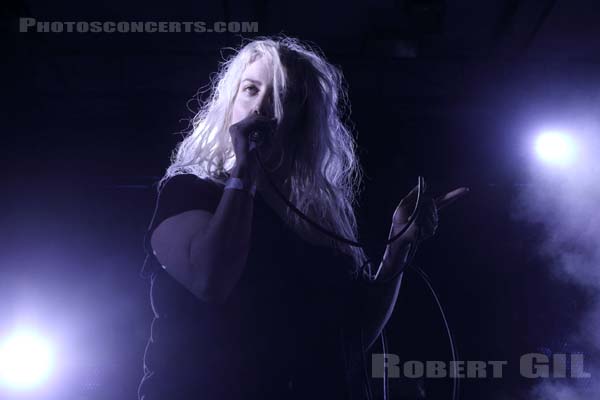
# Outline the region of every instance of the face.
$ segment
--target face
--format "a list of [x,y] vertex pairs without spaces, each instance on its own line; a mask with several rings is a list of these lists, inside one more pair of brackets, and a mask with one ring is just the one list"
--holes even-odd
[[263,116],[274,117],[274,112],[272,100],[272,73],[264,57],[259,57],[245,69],[242,75],[240,83],[233,106],[231,124],[234,124],[242,120],[257,109]]
[[[268,63],[268,59],[259,56],[254,62],[247,66],[242,76],[233,106],[231,125],[239,122],[256,110],[266,117],[274,117],[272,78],[272,69]],[[282,139],[290,134],[296,127],[299,120],[298,115],[299,107],[291,96],[284,100],[282,118],[278,123],[277,130],[275,134],[276,140],[264,149],[264,162],[276,179],[286,176],[290,170],[292,158],[284,156]]]

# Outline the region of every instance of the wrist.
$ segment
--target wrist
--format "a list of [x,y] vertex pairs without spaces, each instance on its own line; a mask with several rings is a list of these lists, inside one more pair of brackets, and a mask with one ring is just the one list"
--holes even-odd
[[[394,243],[406,245],[414,242],[419,240],[419,233],[418,228],[415,223],[412,223],[410,227],[403,232],[402,235],[395,240]],[[388,239],[390,239],[400,233],[406,226],[408,222],[404,223],[394,223],[393,221]]]
[[248,193],[253,197],[255,196],[256,188],[256,184],[249,180],[233,176],[230,176],[227,180],[225,186],[225,190],[235,190],[244,191]]
[[249,165],[245,162],[236,163],[236,164],[233,168],[230,173],[230,177],[240,179],[245,183],[249,185],[253,183],[254,179],[250,171]]
[[386,283],[391,282],[394,277],[399,277],[404,270],[404,266],[395,264],[389,259],[383,259],[380,264],[377,273],[374,278],[372,282],[379,283]]
[[410,260],[410,255],[414,244],[402,241],[400,239],[387,246],[384,256],[383,256],[377,276],[376,281],[383,282],[387,282],[394,277],[399,277],[407,266]]

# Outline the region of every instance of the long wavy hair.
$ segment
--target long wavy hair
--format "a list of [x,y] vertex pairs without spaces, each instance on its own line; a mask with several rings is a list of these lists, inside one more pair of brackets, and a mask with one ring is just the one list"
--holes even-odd
[[[235,163],[235,155],[228,129],[231,123],[233,106],[244,69],[259,57],[266,57],[272,69],[272,79],[274,116],[279,121],[283,119],[286,99],[294,96],[299,99],[301,120],[281,141],[284,157],[292,157],[291,173],[288,178],[291,190],[289,200],[306,215],[337,234],[357,241],[358,233],[354,207],[359,193],[362,188],[362,171],[357,158],[355,141],[351,130],[344,122],[350,111],[345,81],[340,69],[328,62],[318,48],[293,38],[279,36],[275,37],[263,37],[249,41],[236,50],[233,55],[220,64],[219,72],[212,78],[208,99],[201,103],[201,108],[192,120],[190,129],[173,152],[170,165],[159,183],[159,187],[172,176],[187,173],[222,183],[226,180]],[[331,238],[331,246],[352,257],[354,264],[354,272],[358,273],[366,258],[362,248],[350,246]],[[288,208],[288,216],[294,227],[306,229],[310,226]]]

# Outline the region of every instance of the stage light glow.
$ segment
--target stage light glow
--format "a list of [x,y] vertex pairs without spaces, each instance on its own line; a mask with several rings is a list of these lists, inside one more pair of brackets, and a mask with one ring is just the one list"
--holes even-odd
[[53,353],[48,342],[38,335],[32,332],[24,331],[17,331],[10,336],[4,339],[0,345],[0,384],[10,389],[23,390],[33,389],[43,383],[49,376],[53,366]]
[[573,161],[576,152],[575,143],[568,135],[557,132],[544,132],[537,137],[535,143],[535,152],[540,159],[546,162],[554,164],[565,165]]

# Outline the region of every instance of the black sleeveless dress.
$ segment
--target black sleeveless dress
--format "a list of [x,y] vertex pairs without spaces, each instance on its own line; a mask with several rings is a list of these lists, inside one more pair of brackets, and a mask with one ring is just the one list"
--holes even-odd
[[[219,305],[205,302],[197,298],[167,273],[151,253],[151,291],[152,307],[155,315],[145,357],[145,374],[138,391],[140,400],[200,399],[204,400],[295,399],[359,399],[364,371],[356,367],[357,347],[355,338],[360,326],[364,303],[362,285],[351,276],[352,261],[350,257],[336,250],[309,244],[300,238],[264,201],[257,192],[254,202],[250,252],[242,276],[225,304]],[[147,236],[166,218],[193,209],[215,211],[223,192],[223,185],[189,174],[181,174],[169,179],[160,192],[155,214]]]

